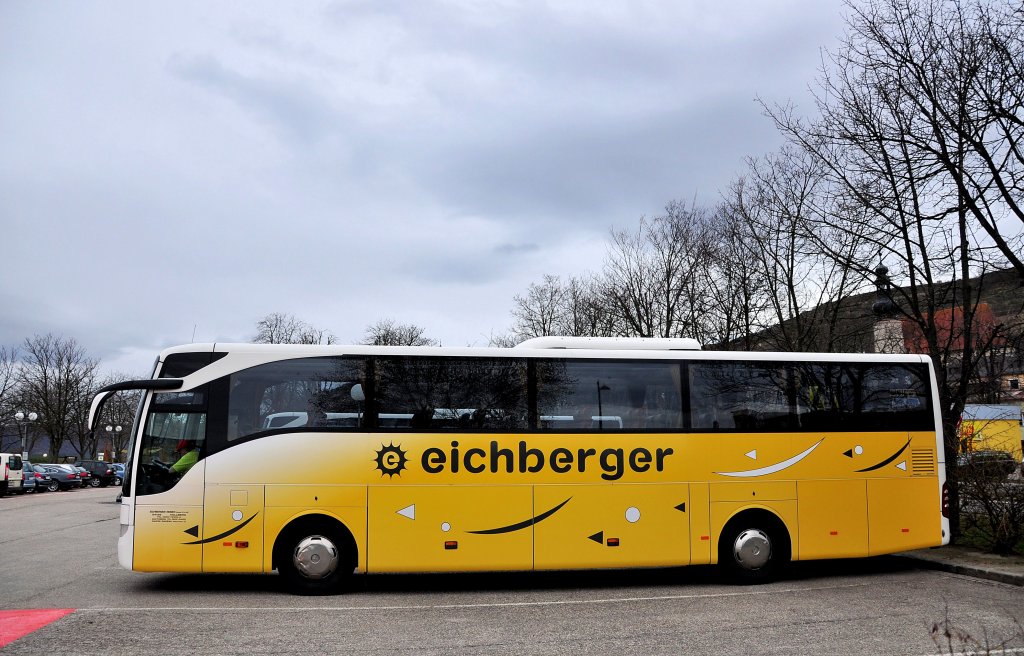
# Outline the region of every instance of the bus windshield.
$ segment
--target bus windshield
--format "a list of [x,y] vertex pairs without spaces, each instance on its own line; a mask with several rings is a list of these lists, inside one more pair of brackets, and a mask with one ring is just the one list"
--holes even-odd
[[141,494],[155,494],[171,489],[185,473],[202,458],[206,437],[206,393],[200,389],[190,391],[156,395],[146,420],[137,453],[139,460],[137,491]]

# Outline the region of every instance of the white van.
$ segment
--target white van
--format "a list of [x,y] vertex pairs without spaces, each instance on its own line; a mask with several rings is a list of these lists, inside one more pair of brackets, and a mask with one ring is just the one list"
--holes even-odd
[[0,453],[0,473],[2,473],[2,479],[0,479],[0,498],[8,493],[14,493],[23,494],[25,490],[23,486],[23,464],[21,456],[17,454],[5,453]]

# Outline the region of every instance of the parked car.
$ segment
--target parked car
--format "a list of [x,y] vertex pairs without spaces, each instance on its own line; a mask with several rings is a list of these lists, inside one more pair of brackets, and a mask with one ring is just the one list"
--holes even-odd
[[51,476],[57,483],[59,490],[64,491],[82,487],[82,480],[77,469],[70,465],[56,465],[45,465],[43,466]]
[[116,484],[119,479],[118,475],[112,464],[104,461],[96,460],[84,460],[75,463],[77,467],[84,469],[91,475],[86,482],[93,487],[105,487],[112,484]]
[[25,461],[24,466],[24,479],[28,480],[30,477],[34,479],[36,492],[41,493],[45,491],[57,491],[60,487],[48,471],[42,466]]
[[24,494],[24,490],[22,484],[22,469],[23,463],[20,455],[11,453],[0,453],[0,497],[10,493]]
[[117,479],[116,484],[120,486],[123,482],[125,477],[125,467],[124,463],[111,463],[111,465],[115,470],[117,474]]
[[91,473],[86,469],[76,464],[77,465],[71,465],[77,471],[83,487],[91,485]]
[[23,461],[22,472],[22,493],[37,492],[37,481],[33,474],[34,474],[29,465],[26,461]]
[[987,477],[1005,477],[1017,471],[1021,466],[1010,453],[1002,451],[990,451],[984,450],[964,453],[959,455],[957,461],[958,467],[963,474],[975,474]]

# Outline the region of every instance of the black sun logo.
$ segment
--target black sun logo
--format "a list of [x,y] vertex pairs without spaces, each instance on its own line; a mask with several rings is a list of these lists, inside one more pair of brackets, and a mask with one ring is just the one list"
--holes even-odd
[[376,465],[382,476],[386,474],[390,477],[396,475],[400,475],[405,468],[407,463],[406,452],[399,446],[392,443],[386,446],[382,444],[382,448],[378,451],[375,459]]

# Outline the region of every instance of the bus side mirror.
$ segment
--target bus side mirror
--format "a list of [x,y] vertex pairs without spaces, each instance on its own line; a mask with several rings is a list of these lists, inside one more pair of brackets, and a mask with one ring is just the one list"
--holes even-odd
[[112,384],[99,389],[93,398],[89,413],[88,426],[90,431],[94,431],[102,408],[104,403],[114,392],[126,390],[155,390],[159,391],[174,390],[181,388],[184,382],[182,379],[162,378],[158,379],[128,380]]
[[88,428],[90,432],[94,431],[98,422],[101,410],[104,404],[109,397],[115,393],[113,391],[99,392],[93,399],[90,407],[88,423]]

